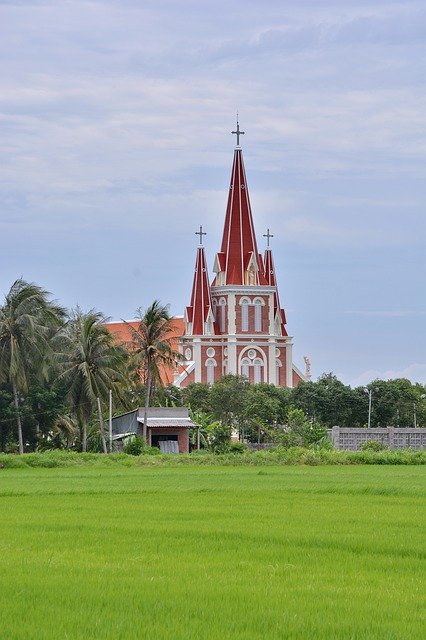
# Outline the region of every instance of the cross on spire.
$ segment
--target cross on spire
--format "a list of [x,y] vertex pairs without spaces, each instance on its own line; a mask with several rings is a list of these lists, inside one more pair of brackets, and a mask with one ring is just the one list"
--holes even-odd
[[232,131],[231,133],[236,135],[237,137],[237,146],[241,146],[239,144],[239,141],[240,135],[244,135],[245,133],[244,131],[240,131],[238,119],[238,112],[237,114],[237,126],[236,131]]
[[264,235],[262,236],[267,238],[267,246],[269,249],[270,242],[270,238],[274,237],[272,233],[271,235],[270,232],[269,227],[266,234],[262,234]]
[[206,232],[203,232],[202,227],[200,224],[200,230],[196,232],[195,231],[195,235],[199,235],[200,237],[200,245],[202,245],[202,237],[203,235],[207,235]]

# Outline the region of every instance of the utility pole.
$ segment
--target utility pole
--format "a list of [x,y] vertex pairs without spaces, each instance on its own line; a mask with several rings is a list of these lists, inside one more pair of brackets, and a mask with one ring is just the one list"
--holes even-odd
[[112,391],[110,388],[109,393],[109,450],[111,454],[112,452]]
[[372,396],[373,390],[366,387],[365,386],[364,390],[367,394],[368,392],[369,399],[368,418],[368,428],[372,427],[371,426],[371,420],[372,400]]
[[104,426],[100,399],[98,396],[97,401],[98,408],[99,426],[101,439],[102,443],[103,451],[104,454],[107,454],[107,448],[105,438],[104,430]]

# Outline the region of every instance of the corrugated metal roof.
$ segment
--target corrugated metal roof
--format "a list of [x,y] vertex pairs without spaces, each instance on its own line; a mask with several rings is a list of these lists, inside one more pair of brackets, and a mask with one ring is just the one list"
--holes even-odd
[[[147,427],[163,427],[184,428],[188,428],[192,427],[197,426],[191,419],[187,418],[175,418],[165,417],[163,418],[158,417],[154,418],[147,418]],[[139,423],[143,424],[144,420],[139,417],[138,420]]]

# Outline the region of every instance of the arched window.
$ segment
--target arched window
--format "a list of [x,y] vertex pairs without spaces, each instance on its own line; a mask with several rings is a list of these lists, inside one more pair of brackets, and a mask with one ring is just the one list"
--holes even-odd
[[248,331],[248,307],[250,302],[248,298],[243,298],[240,303],[241,305],[241,330],[244,331]]
[[215,360],[212,358],[210,358],[205,361],[207,382],[209,384],[213,384],[215,379],[215,368],[217,364]]
[[261,383],[262,379],[262,361],[259,359],[255,359],[253,364],[254,366],[254,384],[258,384]]
[[255,299],[254,303],[255,309],[255,331],[257,332],[261,332],[262,330],[262,300],[258,298],[259,299]]
[[219,323],[220,332],[225,333],[226,329],[226,302],[224,298],[221,298],[219,301],[220,308]]
[[276,359],[276,385],[279,386],[280,382],[280,370],[282,365],[280,360],[278,359]]
[[248,358],[244,358],[241,362],[241,375],[248,379],[249,379],[249,371],[250,361]]

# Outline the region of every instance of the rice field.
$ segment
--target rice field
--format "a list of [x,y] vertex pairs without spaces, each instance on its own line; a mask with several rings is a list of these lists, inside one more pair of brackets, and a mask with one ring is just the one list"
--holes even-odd
[[425,469],[419,466],[175,467],[93,467],[0,469],[0,638],[5,640],[126,639],[178,640],[205,639],[246,640],[255,639],[418,639],[425,637],[425,551]]

